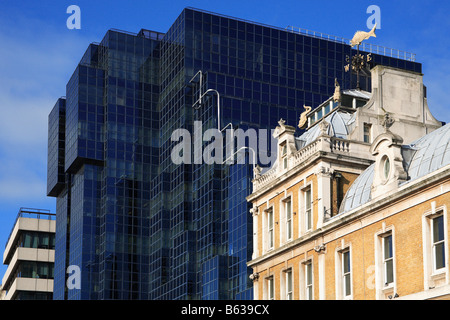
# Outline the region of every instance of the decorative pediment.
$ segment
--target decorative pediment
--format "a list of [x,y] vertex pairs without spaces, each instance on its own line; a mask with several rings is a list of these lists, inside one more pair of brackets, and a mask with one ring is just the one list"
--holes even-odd
[[370,150],[371,154],[375,156],[382,150],[386,148],[388,148],[392,146],[399,146],[401,147],[403,142],[403,138],[400,136],[395,134],[390,131],[385,131],[387,132],[383,133],[376,138],[373,142],[370,148]]
[[393,133],[386,128],[386,131],[377,137],[372,144],[370,151],[375,158],[374,176],[372,186],[372,198],[382,195],[384,196],[389,193],[397,189],[399,184],[407,179],[407,174],[403,167],[403,157],[401,151],[403,140],[401,137]]

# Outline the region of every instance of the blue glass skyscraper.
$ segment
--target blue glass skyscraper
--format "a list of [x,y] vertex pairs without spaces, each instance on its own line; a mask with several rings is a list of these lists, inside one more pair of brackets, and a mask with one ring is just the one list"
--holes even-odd
[[[147,299],[149,255],[147,240],[149,236],[150,184],[157,171],[158,146],[157,140],[159,121],[157,107],[159,92],[158,78],[159,42],[161,34],[143,30],[137,35],[110,30],[99,45],[91,43],[67,85],[66,98],[60,98],[49,117],[49,154],[48,195],[57,197],[57,238],[55,263],[56,277],[54,292],[54,299]],[[67,268],[72,265],[81,268],[81,289],[68,290],[66,286]]]
[[[252,299],[252,288],[246,263],[251,257],[252,226],[246,196],[251,193],[252,166],[248,165],[229,165],[198,163],[174,164],[170,156],[173,148],[172,133],[181,128],[194,132],[194,121],[201,121],[203,130],[225,126],[230,123],[235,127],[272,130],[282,118],[292,125],[297,122],[304,105],[316,106],[334,92],[335,78],[345,88],[354,87],[357,79],[344,71],[346,56],[355,53],[348,44],[187,8],[180,15],[165,34],[141,30],[139,34],[110,30],[99,44],[90,45],[68,83],[65,98],[60,98],[49,116],[49,136],[48,195],[57,198],[57,221],[54,299]],[[420,63],[373,54],[373,62],[421,72]],[[67,289],[67,268],[72,265],[80,266],[81,274],[81,289]],[[220,123],[218,123],[216,96],[206,96],[200,108],[194,110],[193,106],[200,93],[212,88],[220,94]],[[368,78],[361,75],[362,88],[370,86]],[[191,143],[208,144],[198,136]],[[201,70],[201,77],[193,78]]]

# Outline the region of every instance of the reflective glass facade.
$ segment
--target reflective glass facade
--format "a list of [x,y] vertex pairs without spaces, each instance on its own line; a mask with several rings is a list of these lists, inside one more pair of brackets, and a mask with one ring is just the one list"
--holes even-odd
[[[57,190],[57,224],[54,299],[146,299],[148,290],[150,185],[155,172],[158,155],[157,139],[159,122],[157,107],[159,92],[158,78],[159,40],[161,34],[143,32],[138,35],[109,30],[100,44],[90,45],[67,85],[66,95],[65,126],[59,128],[64,138],[64,188]],[[65,284],[68,275],[66,271],[71,264],[81,268],[81,289],[68,290]],[[49,129],[57,126],[50,121]],[[55,149],[49,141],[49,150]],[[53,160],[49,156],[49,169]],[[55,197],[56,190],[48,194]],[[51,115],[58,109],[58,104]]]
[[[282,117],[291,125],[297,124],[303,105],[316,106],[333,94],[336,77],[343,88],[355,87],[356,77],[344,72],[345,58],[353,52],[349,45],[303,35],[280,29],[188,8],[184,10],[164,35],[143,30],[138,35],[110,30],[100,44],[89,47],[67,86],[64,117],[50,116],[49,128],[64,130],[64,175],[59,188],[50,187],[49,195],[57,197],[57,221],[55,279],[55,299],[252,299],[252,287],[246,262],[251,259],[252,241],[251,217],[245,197],[251,193],[252,166],[248,165],[174,164],[171,159],[171,152],[175,144],[171,138],[174,131],[183,127],[193,134],[195,121],[202,121],[202,132],[210,128],[224,127],[229,123],[244,129],[267,129],[267,137]],[[66,268],[75,264],[82,268],[82,290],[65,289]],[[373,62],[421,72],[421,64],[373,54]],[[220,124],[217,123],[217,108],[215,96],[207,96],[198,111],[192,108],[200,93],[212,88],[220,93]],[[54,138],[49,132],[49,154],[55,153]],[[195,135],[191,142],[207,146],[201,135]],[[361,85],[365,90],[371,82],[362,74]],[[55,168],[55,157],[49,156],[49,168]],[[63,129],[55,123],[56,118],[66,121]],[[201,70],[201,80],[189,81]],[[49,172],[49,185],[55,185],[52,176]]]
[[65,106],[66,102],[65,98],[59,98],[49,115],[48,124],[48,157],[47,180],[47,191],[48,195],[55,196],[59,193],[64,186],[65,172],[64,167],[65,145]]

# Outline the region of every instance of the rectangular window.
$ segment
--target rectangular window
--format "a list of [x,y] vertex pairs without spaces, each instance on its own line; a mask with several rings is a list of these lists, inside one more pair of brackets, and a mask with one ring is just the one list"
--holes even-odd
[[422,216],[423,230],[423,246],[424,282],[424,286],[426,289],[431,288],[436,288],[448,284],[449,278],[449,267],[447,261],[448,248],[447,221],[447,209],[445,205],[435,209],[436,203],[432,202],[431,204],[432,210],[427,212]]
[[274,217],[273,210],[271,209],[267,212],[267,216],[268,234],[268,249],[272,249],[274,246]]
[[313,262],[309,261],[305,264],[305,272],[306,298],[308,300],[312,300],[313,298],[313,278],[312,267],[312,263]]
[[390,284],[394,281],[393,276],[394,276],[393,267],[393,254],[392,239],[392,235],[389,235],[384,237],[382,241],[383,247],[383,254],[384,276],[384,282],[385,286],[389,285]]
[[342,253],[342,270],[343,290],[343,297],[347,297],[351,295],[351,273],[350,252],[351,251],[347,250],[343,252]]
[[438,216],[432,219],[432,247],[434,266],[434,270],[438,270],[445,267],[445,247],[444,230],[443,215]]
[[293,298],[293,293],[292,288],[293,290],[292,275],[292,269],[288,269],[285,273],[286,281],[286,299],[288,300],[292,300]]
[[283,169],[287,169],[287,160],[288,162],[287,155],[287,146],[285,143],[282,147],[282,152],[281,156],[283,160]]
[[371,143],[371,124],[369,124],[365,123],[364,126],[364,142],[369,143]]
[[273,276],[268,278],[267,279],[267,296],[268,300],[274,300],[274,280]]
[[286,220],[286,236],[287,240],[291,240],[292,238],[292,203],[290,199],[285,202]]
[[311,188],[309,188],[304,191],[305,197],[305,220],[306,230],[310,230],[312,227],[312,213],[311,194]]

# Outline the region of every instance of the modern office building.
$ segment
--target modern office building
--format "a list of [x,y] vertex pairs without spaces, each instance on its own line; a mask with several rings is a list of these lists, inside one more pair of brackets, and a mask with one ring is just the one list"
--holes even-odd
[[[148,245],[150,234],[150,184],[156,175],[158,159],[158,119],[157,105],[159,94],[158,76],[159,42],[162,34],[142,31],[138,36],[110,30],[100,44],[90,45],[67,85],[66,97],[59,99],[49,116],[48,195],[57,197],[57,228],[55,274],[55,299],[147,299],[150,252]],[[67,270],[70,265],[78,266],[81,271],[81,289],[68,290],[66,286]]]
[[[90,45],[67,85],[66,96],[58,101],[49,117],[49,164],[48,195],[56,198],[58,215],[55,267],[55,299],[253,299],[251,271],[245,264],[251,259],[252,223],[245,197],[251,193],[252,166],[243,164],[227,165],[196,162],[195,155],[187,155],[192,160],[177,165],[170,157],[175,144],[173,134],[178,128],[193,133],[197,122],[201,122],[201,133],[194,136],[191,143],[205,147],[209,144],[201,136],[207,129],[216,128],[266,129],[268,140],[272,129],[280,118],[298,119],[305,105],[317,105],[333,92],[336,78],[344,88],[356,82],[355,76],[344,71],[346,57],[356,53],[346,41],[300,30],[277,28],[186,7],[165,34],[144,30],[136,34],[114,30],[109,30],[100,43]],[[421,64],[414,61],[414,56],[389,50],[394,56],[373,54],[371,62],[421,72]],[[81,289],[66,289],[65,282],[70,264],[81,267]],[[370,75],[361,74],[361,87],[370,90]]]
[[55,214],[51,213],[47,210],[25,208],[21,208],[18,213],[17,217],[5,247],[3,258],[3,263],[8,266],[2,280],[0,300],[52,300],[53,296],[55,245]]

